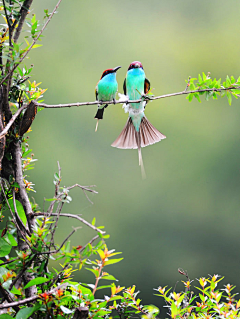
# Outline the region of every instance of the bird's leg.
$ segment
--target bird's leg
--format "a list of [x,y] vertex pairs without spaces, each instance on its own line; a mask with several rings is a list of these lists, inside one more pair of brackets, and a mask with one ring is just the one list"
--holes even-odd
[[103,103],[102,99],[101,101],[100,99],[99,104],[102,105]]
[[113,103],[115,106],[116,102],[115,98],[113,98],[113,99]]

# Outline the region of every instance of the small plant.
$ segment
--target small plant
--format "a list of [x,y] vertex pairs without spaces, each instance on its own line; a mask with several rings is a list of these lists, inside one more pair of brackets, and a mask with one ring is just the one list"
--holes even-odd
[[175,291],[171,292],[171,288],[167,290],[167,286],[155,289],[159,293],[155,295],[162,297],[165,301],[168,309],[169,317],[174,319],[185,318],[193,319],[202,318],[209,319],[214,318],[218,319],[229,318],[239,318],[240,314],[240,300],[235,301],[236,294],[233,293],[234,286],[227,284],[223,288],[219,288],[219,283],[224,277],[217,275],[210,276],[207,278],[203,277],[197,280],[199,285],[194,287],[197,291],[195,292],[191,291],[191,282],[186,272],[179,270],[179,272],[187,277],[187,281],[182,281],[186,291],[177,293]]

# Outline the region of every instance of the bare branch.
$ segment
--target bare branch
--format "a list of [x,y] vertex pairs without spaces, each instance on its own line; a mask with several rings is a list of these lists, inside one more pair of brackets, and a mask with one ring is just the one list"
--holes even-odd
[[9,72],[2,80],[0,83],[1,86],[5,81],[14,71],[18,66],[25,58],[28,54],[39,38],[45,29],[52,18],[57,9],[60,4],[62,0],[59,0],[50,16],[49,17],[41,30],[38,34],[36,38],[34,39],[32,43],[28,49],[24,54],[22,57]]
[[[68,214],[60,214],[60,216],[64,217],[73,218],[77,219],[89,227],[98,232],[102,234],[105,234],[106,232],[101,230],[89,223],[85,220],[79,216],[78,215]],[[34,216],[43,216],[47,215],[47,213],[34,213]],[[50,214],[53,216],[57,216],[59,214],[55,213]]]
[[[25,304],[29,302],[31,302],[38,299],[41,299],[41,295],[34,295],[34,296],[21,300],[14,302],[13,302],[6,304],[2,304],[0,305],[0,309],[3,309],[17,306]],[[61,288],[63,289],[67,287],[67,283],[63,283],[63,284],[56,287],[47,292],[46,293],[50,295],[51,294],[55,293],[55,291]]]
[[[152,97],[144,97],[140,99],[136,100],[130,100],[132,101],[126,100],[119,100],[115,101],[115,103],[112,101],[103,102],[109,105],[112,104],[117,104],[130,103],[128,102],[135,103],[139,103],[143,101],[149,101],[161,99],[170,97],[175,96],[184,95],[192,93],[211,92],[211,91],[216,92],[223,92],[221,91],[240,89],[240,85],[235,87],[229,86],[231,87],[215,89],[217,88],[201,89],[200,89],[189,91],[184,90],[184,91],[173,93]],[[42,103],[40,103],[36,104],[40,107],[49,108],[64,108],[77,106],[98,105],[100,101],[96,101],[92,102],[80,102],[82,103],[76,102],[78,103],[62,104],[50,105]]]
[[185,93],[188,89],[190,84],[191,76],[189,76],[188,79],[187,86],[186,84]]
[[34,223],[33,219],[31,217],[32,210],[30,201],[27,194],[23,176],[22,167],[21,151],[21,147],[19,141],[15,141],[13,151],[12,149],[12,154],[13,160],[15,167],[15,179],[17,183],[18,183],[20,187],[19,192],[15,195],[17,195],[17,199],[20,201],[23,206],[27,219],[28,223],[29,231],[32,232],[33,223]]
[[[68,187],[65,188],[68,190],[70,190],[76,187],[78,187],[82,189],[83,191],[87,191],[97,194],[98,194],[98,192],[94,190],[90,189],[90,187],[97,187],[94,185],[86,186],[82,186],[78,184],[75,184],[75,185]],[[59,194],[58,195],[51,203],[47,211],[48,212],[48,216],[51,216],[52,214],[53,209],[55,204],[57,201],[61,201],[61,197],[66,194],[63,192]],[[85,192],[84,193],[85,195],[89,201],[93,204],[89,199],[86,194]]]
[[[187,91],[188,85],[184,91],[173,93],[152,97],[151,96],[150,101],[166,98],[174,96],[184,95],[193,93],[210,92],[220,92],[228,90],[240,89],[240,86],[233,87],[223,88],[218,89],[214,88],[198,90]],[[81,106],[94,105],[98,105],[100,101],[88,102],[79,102],[67,104],[62,104],[50,105],[42,103],[38,103],[34,101],[38,107],[51,108],[68,108],[76,106],[78,107]],[[5,135],[6,135],[9,129],[23,109],[27,107],[26,105],[20,108],[13,116],[0,135],[0,138]],[[124,100],[119,100],[115,101],[115,103],[112,101],[106,101],[105,103],[109,105],[112,104],[120,104],[129,103],[130,101],[128,100],[122,101]],[[143,101],[149,101],[149,97],[143,97],[143,98],[136,100],[132,100],[131,99],[131,103],[139,103]],[[94,192],[96,191],[90,190],[87,191]],[[81,187],[76,184],[76,186],[83,188]]]
[[[56,215],[57,216],[54,223],[53,230],[51,230],[52,235],[51,238],[50,243],[54,245],[55,247],[54,242],[54,237],[57,227],[60,214],[61,214],[62,208],[64,204],[64,202],[61,202],[58,207]],[[51,227],[53,225],[52,223]]]
[[31,5],[33,1],[34,0],[25,0],[21,8],[19,13],[20,15],[20,20],[19,18],[18,26],[16,30],[13,39],[15,44],[16,43],[17,43],[19,37],[23,26],[24,22],[29,10]]
[[74,233],[79,229],[82,227],[76,227],[78,228],[74,228],[73,230],[66,238],[62,243],[58,249],[46,252],[41,252],[35,254],[37,255],[50,254],[54,254],[59,252],[65,243],[73,234]]
[[79,254],[80,253],[86,248],[88,244],[92,244],[93,242],[99,238],[99,235],[97,235],[94,237],[86,244],[79,250]]
[[5,14],[7,21],[9,32],[9,44],[10,48],[12,46],[11,39],[11,25],[8,14],[7,15],[6,3],[5,5],[5,0],[3,0],[3,5]]
[[0,267],[1,266],[12,263],[13,262],[18,260],[20,258],[14,258],[16,259],[9,260],[5,262],[0,263]]

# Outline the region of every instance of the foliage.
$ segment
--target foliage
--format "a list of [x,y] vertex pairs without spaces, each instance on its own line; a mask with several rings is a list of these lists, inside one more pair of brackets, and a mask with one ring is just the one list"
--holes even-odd
[[202,71],[202,77],[199,73],[198,78],[189,78],[189,80],[186,80],[187,86],[191,91],[195,91],[197,92],[187,94],[187,99],[191,102],[194,96],[201,103],[200,96],[204,94],[207,101],[211,98],[216,99],[220,96],[221,97],[227,96],[229,105],[231,105],[232,101],[232,96],[238,99],[240,92],[240,77],[236,80],[232,75],[231,78],[227,76],[225,81],[222,84],[221,78],[217,80],[216,78],[212,79],[211,80],[210,73],[206,74]]
[[235,298],[236,295],[232,291],[235,287],[229,284],[225,285],[222,289],[217,288],[219,283],[223,278],[218,275],[214,275],[207,278],[202,277],[198,280],[199,284],[199,287],[194,287],[197,289],[198,293],[191,291],[191,281],[189,280],[183,283],[185,287],[185,292],[176,293],[175,291],[171,292],[171,288],[167,290],[167,287],[159,287],[155,289],[159,293],[155,295],[162,297],[164,299],[169,310],[169,316],[172,318],[187,318],[192,319],[203,318],[207,319],[214,318],[237,318],[240,314],[240,300],[236,301]]

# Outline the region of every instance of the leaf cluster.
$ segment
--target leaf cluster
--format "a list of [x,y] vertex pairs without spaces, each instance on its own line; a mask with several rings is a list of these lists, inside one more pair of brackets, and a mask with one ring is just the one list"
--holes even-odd
[[232,101],[232,96],[238,99],[240,92],[240,77],[236,80],[233,75],[232,77],[227,76],[225,81],[222,82],[221,78],[217,80],[216,78],[212,79],[209,72],[207,76],[203,71],[201,76],[199,73],[198,78],[190,78],[186,80],[187,86],[190,90],[194,92],[188,94],[186,98],[191,102],[194,96],[200,103],[201,101],[200,96],[205,95],[207,102],[211,97],[216,100],[218,97],[222,97],[227,96],[229,105],[231,105]]

